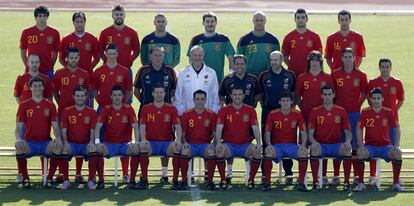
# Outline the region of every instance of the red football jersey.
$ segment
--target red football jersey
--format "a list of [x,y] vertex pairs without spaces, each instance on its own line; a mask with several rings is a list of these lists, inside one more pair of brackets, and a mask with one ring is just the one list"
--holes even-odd
[[173,141],[174,133],[173,129],[174,125],[180,124],[180,121],[177,110],[174,106],[168,103],[164,103],[164,105],[159,108],[154,105],[154,103],[150,103],[142,107],[140,119],[140,123],[146,125],[146,136],[147,140],[154,141]]
[[100,67],[94,71],[92,78],[92,83],[93,81],[92,88],[96,91],[98,91],[98,95],[97,100],[100,105],[108,105],[113,103],[110,98],[112,86],[118,85],[122,87],[125,92],[132,90],[132,82],[129,73],[128,69],[124,67],[119,64],[113,69],[110,68],[105,64]]
[[[53,53],[57,53],[59,50],[60,38],[60,34],[55,28],[48,26],[41,32],[36,26],[32,26],[23,30],[20,40],[20,49],[27,49],[27,57],[31,54],[37,54],[40,59],[40,66],[39,71],[43,73],[50,71],[53,71],[54,64],[53,59]],[[28,68],[26,64],[26,68],[25,72],[28,72]]]
[[347,114],[344,108],[336,105],[329,111],[327,110],[321,104],[321,106],[314,108],[311,112],[309,117],[309,121],[308,125],[309,129],[315,129],[314,136],[315,140],[320,143],[327,144],[342,143],[341,134],[342,130],[350,130],[351,128],[348,118]]
[[137,119],[135,115],[136,115],[134,110],[131,106],[127,104],[123,104],[120,110],[116,110],[112,105],[106,105],[98,117],[97,122],[103,123],[104,131],[104,142],[121,144],[119,143],[126,143],[131,141],[132,131],[132,124],[137,123]]
[[306,132],[306,126],[302,115],[299,110],[293,109],[286,115],[282,113],[280,109],[275,109],[269,114],[266,123],[265,132],[271,132],[271,144],[297,144],[297,129],[303,132]]
[[397,120],[399,119],[398,117],[397,104],[397,100],[401,101],[405,100],[404,89],[401,80],[394,77],[391,77],[385,81],[382,77],[378,77],[370,80],[368,85],[367,94],[374,88],[379,86],[382,90],[384,97],[383,106],[387,107],[392,109]]
[[296,87],[295,93],[297,97],[302,97],[301,107],[300,108],[304,118],[308,121],[309,114],[312,109],[322,104],[323,102],[321,95],[321,90],[322,86],[326,85],[333,86],[332,77],[324,72],[320,72],[317,76],[314,76],[308,72],[301,75],[297,78]]
[[90,83],[90,77],[88,72],[82,69],[78,68],[73,73],[67,68],[63,68],[56,71],[53,81],[54,83],[54,89],[59,92],[58,114],[61,114],[64,108],[75,104],[73,97],[73,90],[77,87],[81,86],[89,91]]
[[25,134],[24,139],[27,141],[34,141],[38,142],[51,140],[50,131],[51,133],[51,122],[58,121],[57,118],[56,108],[52,101],[44,99],[38,103],[32,99],[28,99],[19,105],[16,117],[16,122],[24,122]]
[[359,120],[357,124],[357,127],[362,129],[365,128],[365,144],[369,145],[378,146],[382,146],[391,145],[392,143],[389,136],[389,127],[393,128],[398,126],[398,124],[393,113],[391,109],[384,107],[377,113],[372,108],[368,107],[368,108],[363,109]]
[[186,139],[188,143],[197,144],[203,144],[210,143],[213,138],[213,131],[215,133],[217,116],[213,111],[206,109],[201,114],[197,113],[195,109],[191,109],[183,113],[181,120],[182,129]]
[[[93,59],[100,59],[100,47],[97,38],[93,35],[87,32],[85,32],[83,36],[79,36],[73,32],[63,38],[61,42],[60,47],[59,57],[62,62],[65,62],[66,55],[67,49],[71,47],[75,47],[79,49],[80,55],[78,66],[87,71],[91,76],[93,71],[92,64]],[[63,65],[66,66],[68,65]]]
[[60,121],[61,128],[67,128],[67,139],[69,143],[86,144],[90,142],[91,129],[94,129],[96,125],[97,117],[96,113],[93,109],[89,107],[85,107],[85,108],[81,110],[77,110],[75,106],[69,106],[64,109],[61,116]]
[[[29,72],[19,75],[16,80],[14,90],[14,96],[16,97],[20,97],[22,102],[23,101],[24,101],[31,98],[32,94],[28,84],[29,84],[29,81],[32,77]],[[39,73],[39,76],[45,81],[45,85],[43,93],[43,97],[46,98],[52,98],[53,96],[53,86],[52,82],[49,77],[43,74]]]
[[334,86],[336,91],[335,97],[335,104],[340,106],[344,108],[348,112],[360,112],[361,108],[361,93],[366,93],[368,83],[367,76],[363,71],[354,69],[351,73],[347,73],[346,71],[340,68],[332,72],[332,78],[334,82]]
[[224,125],[222,137],[223,141],[233,144],[244,144],[252,142],[252,131],[251,127],[258,124],[256,112],[254,108],[245,104],[239,109],[237,109],[231,104],[225,106],[219,111],[218,115],[217,124],[221,124]]
[[326,59],[332,59],[333,63],[333,69],[336,69],[342,65],[342,61],[341,57],[343,49],[350,47],[354,50],[356,62],[366,56],[366,51],[364,43],[363,36],[355,31],[350,31],[348,35],[344,37],[339,31],[328,36],[325,47],[325,51],[324,55]]
[[308,67],[307,63],[307,59],[308,55],[311,51],[316,50],[322,53],[322,45],[321,40],[318,34],[308,29],[307,29],[305,33],[301,34],[295,29],[286,35],[283,42],[282,47],[282,52],[284,56],[290,56],[289,61],[289,65],[288,69],[294,72],[298,76],[301,74],[306,72]]
[[[132,55],[134,53],[140,53],[140,46],[138,34],[133,28],[126,26],[121,30],[118,30],[112,25],[104,29],[100,34],[99,39],[99,43],[101,47],[101,51],[105,51],[106,46],[112,43],[116,44],[118,51],[118,63],[125,67],[130,68],[133,62]],[[106,63],[106,59],[107,58],[103,57],[104,63]]]

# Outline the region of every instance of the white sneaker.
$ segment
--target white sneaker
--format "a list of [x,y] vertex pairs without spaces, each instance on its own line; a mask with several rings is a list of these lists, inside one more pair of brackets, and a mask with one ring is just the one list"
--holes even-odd
[[360,192],[366,190],[366,186],[362,183],[358,183],[358,184],[353,190],[353,191]]
[[377,182],[377,181],[376,177],[370,177],[368,183],[368,185],[373,186],[375,186]]
[[335,186],[340,184],[340,180],[339,177],[335,176],[336,177],[333,177],[331,184],[331,185]]
[[96,188],[96,186],[94,182],[90,180],[87,182],[87,184],[88,188],[92,190],[95,190]]
[[66,180],[62,183],[61,188],[62,190],[66,190],[70,188],[70,182],[67,180]]
[[129,182],[129,176],[125,175],[124,175],[122,179],[122,181],[124,184],[128,184]]
[[329,185],[329,182],[327,177],[323,177],[322,182],[323,185]]
[[403,187],[399,184],[394,184],[392,188],[393,191],[400,192],[404,191]]
[[16,180],[17,185],[18,184],[22,182],[23,180],[23,176],[19,174],[18,176],[17,174]]

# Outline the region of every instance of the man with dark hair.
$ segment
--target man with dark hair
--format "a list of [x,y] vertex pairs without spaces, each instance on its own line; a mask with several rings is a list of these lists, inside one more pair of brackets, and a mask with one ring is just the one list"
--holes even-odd
[[[363,176],[364,178],[364,160],[372,160],[375,158],[381,158],[388,162],[392,160],[393,181],[393,185],[392,189],[399,192],[404,191],[399,181],[400,170],[401,172],[402,159],[400,147],[400,135],[401,133],[399,125],[393,113],[392,109],[387,108],[382,106],[382,102],[384,101],[384,96],[380,88],[373,88],[369,94],[371,106],[362,110],[361,116],[358,122],[357,136],[359,148],[358,149],[358,164],[359,182],[354,191],[360,191],[365,190]],[[390,129],[394,130],[395,138],[395,143],[391,142],[389,135],[389,131]],[[365,127],[365,135],[363,135],[363,130]]]
[[231,71],[233,67],[233,56],[235,53],[234,49],[229,39],[226,35],[216,32],[217,16],[212,12],[208,12],[203,14],[202,19],[202,23],[204,27],[204,33],[194,36],[191,41],[187,52],[187,56],[190,57],[190,51],[195,45],[199,45],[204,49],[205,55],[204,61],[206,65],[215,70],[219,84],[223,80],[224,76],[224,57],[227,56],[229,63],[229,71]]
[[322,52],[322,45],[321,40],[318,34],[307,28],[308,14],[304,9],[298,8],[295,13],[294,18],[296,24],[296,28],[285,36],[282,46],[282,52],[284,56],[284,62],[288,65],[288,69],[294,72],[297,77],[301,74],[306,72],[307,64],[307,58],[309,53],[314,50]]
[[336,69],[341,66],[342,62],[341,55],[342,57],[342,49],[350,47],[355,51],[355,65],[357,69],[358,69],[362,61],[362,58],[366,56],[366,51],[364,43],[363,36],[359,33],[350,29],[351,17],[351,13],[346,10],[341,10],[338,14],[338,23],[340,26],[340,30],[328,36],[325,47],[325,51],[324,55],[328,65],[332,71]]
[[57,59],[59,48],[60,40],[60,36],[59,32],[54,27],[48,26],[47,22],[49,15],[49,11],[47,7],[43,5],[38,5],[34,11],[34,16],[36,21],[36,25],[28,28],[24,29],[21,35],[20,40],[21,59],[26,67],[25,72],[28,72],[29,68],[28,61],[28,57],[32,54],[37,54],[40,61],[39,72],[46,75],[51,79],[53,79],[53,68],[55,63]]

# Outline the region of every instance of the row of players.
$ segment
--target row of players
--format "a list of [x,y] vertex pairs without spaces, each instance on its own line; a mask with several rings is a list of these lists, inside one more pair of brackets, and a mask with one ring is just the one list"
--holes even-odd
[[[84,156],[89,159],[89,169],[88,188],[93,189],[104,189],[104,157],[108,158],[118,155],[131,157],[131,178],[128,186],[132,189],[148,189],[148,167],[150,155],[172,156],[173,170],[173,178],[172,189],[186,189],[188,165],[189,160],[195,156],[205,157],[207,164],[208,178],[207,189],[216,190],[213,180],[216,164],[220,175],[220,189],[227,189],[225,174],[225,159],[236,157],[248,159],[250,163],[250,170],[247,189],[255,188],[254,179],[261,162],[264,166],[265,180],[263,190],[267,191],[271,190],[270,182],[272,161],[279,161],[286,157],[299,160],[298,191],[308,191],[304,178],[310,158],[313,181],[313,190],[319,190],[318,181],[319,158],[333,157],[344,160],[344,191],[351,191],[351,186],[349,181],[353,148],[351,144],[352,136],[350,123],[345,109],[334,104],[335,93],[334,88],[326,85],[321,88],[322,104],[311,111],[307,127],[300,110],[292,109],[293,99],[290,92],[282,92],[279,101],[281,108],[271,111],[266,121],[265,140],[267,144],[263,153],[256,112],[254,108],[243,103],[244,91],[242,87],[234,86],[231,90],[232,103],[221,108],[217,115],[212,111],[205,108],[207,93],[199,89],[193,94],[194,108],[185,112],[180,119],[174,106],[163,101],[167,91],[162,84],[155,84],[152,91],[154,102],[142,107],[138,123],[133,107],[123,103],[124,93],[122,87],[114,86],[111,90],[112,103],[105,106],[97,118],[95,111],[85,105],[87,91],[79,86],[73,92],[75,105],[65,108],[60,119],[60,128],[55,105],[51,101],[44,99],[42,95],[45,83],[40,77],[32,77],[28,83],[33,96],[19,105],[16,122],[16,157],[19,169],[23,176],[22,185],[26,188],[30,187],[27,165],[27,158],[36,155],[51,156],[51,164],[48,176],[49,182],[53,176],[58,164],[62,167],[64,179],[61,189],[68,189],[70,185],[68,178],[68,162],[71,156]],[[357,124],[357,135],[358,145],[357,152],[359,181],[354,190],[361,191],[365,189],[364,180],[364,161],[376,158],[382,158],[388,161],[392,160],[394,178],[393,190],[402,191],[399,180],[402,161],[399,147],[400,129],[391,109],[382,106],[383,94],[381,88],[375,88],[369,92],[371,106],[363,110]],[[394,130],[396,137],[396,144],[392,144],[389,135],[389,128]],[[139,184],[135,181],[137,170],[141,164],[141,176]],[[97,185],[92,181],[97,171],[99,180]],[[51,141],[50,132],[53,126],[55,139]],[[99,138],[104,127],[103,144]],[[178,182],[178,176],[181,169],[182,182]],[[298,129],[300,133],[300,142],[296,141]],[[342,131],[346,137],[344,142],[341,137]],[[130,140],[134,129],[134,141]],[[252,143],[252,135],[257,142]],[[26,130],[23,138],[23,126]],[[363,139],[363,128],[366,132]]]
[[[21,35],[20,41],[21,57],[27,67],[27,57],[33,53],[38,54],[41,62],[40,71],[52,78],[54,65],[59,56],[59,62],[66,67],[66,50],[70,47],[77,47],[81,52],[80,67],[91,73],[101,57],[106,63],[105,49],[108,44],[115,43],[119,49],[118,63],[129,69],[140,54],[142,65],[148,65],[152,62],[149,57],[149,50],[154,45],[164,48],[165,52],[163,63],[172,67],[178,66],[180,59],[180,41],[172,34],[166,31],[167,21],[165,14],[157,14],[154,18],[155,31],[145,36],[140,44],[138,34],[135,30],[124,23],[126,15],[124,7],[120,5],[115,5],[112,10],[113,24],[101,31],[99,39],[85,31],[86,17],[84,13],[79,11],[75,12],[72,17],[74,31],[60,40],[59,31],[47,25],[49,11],[47,7],[40,5],[34,9],[35,25],[24,30]],[[306,27],[308,16],[304,9],[298,9],[295,13],[294,18],[297,27],[285,36],[281,49],[278,38],[266,31],[266,15],[262,12],[255,12],[252,19],[254,27],[252,31],[241,37],[237,45],[237,53],[247,56],[247,71],[256,76],[269,67],[270,63],[269,55],[272,51],[281,50],[283,54],[285,65],[298,76],[306,71],[306,59],[311,50],[316,50],[322,53],[322,44],[319,35]],[[217,16],[211,12],[202,15],[202,22],[205,32],[193,37],[188,48],[187,56],[190,56],[190,49],[195,45],[201,45],[205,51],[205,63],[215,70],[220,83],[224,77],[224,60],[226,56],[229,61],[229,70],[233,68],[233,58],[236,52],[229,39],[225,34],[216,32]],[[341,52],[344,48],[351,47],[355,51],[357,68],[361,64],[362,58],[366,56],[366,51],[362,35],[350,29],[351,15],[349,11],[343,10],[338,13],[338,22],[340,26],[340,30],[332,34],[327,38],[325,48],[325,57],[329,66],[333,70],[341,66]]]

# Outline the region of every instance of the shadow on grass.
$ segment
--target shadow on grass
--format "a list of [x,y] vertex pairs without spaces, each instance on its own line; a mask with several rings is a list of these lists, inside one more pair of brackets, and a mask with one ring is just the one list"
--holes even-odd
[[[312,192],[304,193],[295,191],[293,186],[285,186],[281,184],[272,185],[272,190],[269,192],[261,192],[261,185],[251,191],[245,189],[243,184],[239,183],[234,185],[227,191],[208,191],[202,183],[197,188],[190,188],[186,191],[173,191],[169,189],[170,185],[150,184],[150,189],[145,191],[133,190],[129,190],[124,184],[115,189],[109,182],[104,190],[98,191],[94,191],[84,188],[84,185],[77,186],[75,185],[69,190],[64,191],[57,189],[44,189],[39,182],[32,184],[32,189],[19,189],[16,185],[9,182],[0,182],[0,204],[36,205],[45,204],[51,204],[56,205],[56,201],[68,205],[94,204],[99,205],[118,205],[135,204],[156,205],[196,205],[211,204],[223,206],[233,204],[251,204],[262,205],[285,204],[322,205],[337,203],[366,204],[374,204],[394,197],[398,194],[390,191],[389,185],[384,185],[381,192],[370,189],[361,193],[343,192],[341,187],[326,188],[319,192]],[[414,185],[407,185],[408,187],[405,193],[414,193]]]

